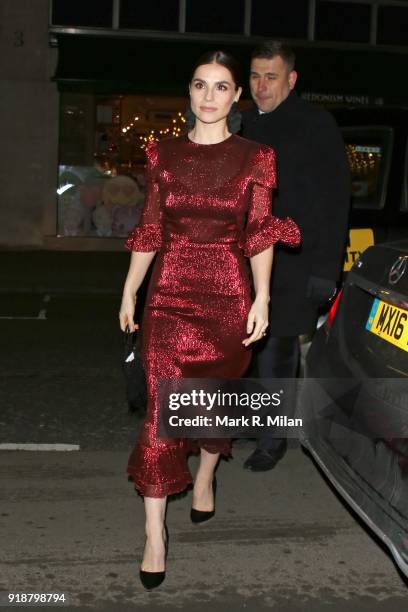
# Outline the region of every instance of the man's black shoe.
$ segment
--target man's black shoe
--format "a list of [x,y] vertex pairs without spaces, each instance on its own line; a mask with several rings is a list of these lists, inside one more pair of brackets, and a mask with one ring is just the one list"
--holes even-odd
[[256,449],[246,460],[243,467],[252,471],[265,471],[273,469],[278,462],[285,455],[287,448],[287,444],[285,440],[285,443],[280,446],[278,450],[269,451],[260,449]]

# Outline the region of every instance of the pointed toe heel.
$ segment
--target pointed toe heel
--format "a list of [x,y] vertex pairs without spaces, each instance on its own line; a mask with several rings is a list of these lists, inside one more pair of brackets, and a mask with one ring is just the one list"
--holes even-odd
[[[192,522],[196,524],[204,522],[212,518],[215,514],[215,508],[211,511],[202,511],[191,508],[190,514],[190,518]],[[215,501],[217,485],[217,481],[215,475],[213,480],[212,485],[214,500],[214,504],[215,506]]]
[[215,514],[215,510],[213,511],[200,511],[193,508],[191,508],[190,515],[191,521],[196,524],[204,522],[212,518]]
[[140,570],[139,574],[140,578],[142,584],[146,590],[151,590],[158,587],[164,580],[166,573],[165,571],[159,572],[151,572]]
[[[152,572],[141,570],[139,572],[140,581],[146,590],[151,590],[158,587],[164,580],[166,575],[166,571],[156,572]],[[167,526],[165,526],[166,537],[165,548],[165,560],[167,560],[168,552],[169,536]]]

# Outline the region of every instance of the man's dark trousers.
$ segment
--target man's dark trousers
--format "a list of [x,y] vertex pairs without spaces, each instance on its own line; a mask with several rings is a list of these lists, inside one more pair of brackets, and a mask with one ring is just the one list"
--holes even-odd
[[[296,378],[298,372],[300,357],[299,336],[279,337],[272,336],[268,334],[259,344],[254,350],[253,366],[256,371],[258,378]],[[277,451],[282,445],[284,438],[271,437],[272,429],[269,427],[265,434],[257,438],[257,449],[273,452]],[[294,394],[290,393],[290,397],[285,400],[291,404],[286,403],[284,413],[290,417],[293,415],[295,406],[295,398]],[[294,386],[289,386],[289,388],[294,390]]]

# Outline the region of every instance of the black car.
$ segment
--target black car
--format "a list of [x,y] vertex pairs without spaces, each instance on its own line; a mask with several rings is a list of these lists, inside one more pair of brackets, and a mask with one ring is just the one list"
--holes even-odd
[[298,411],[303,420],[301,443],[312,455],[338,491],[367,524],[387,545],[402,572],[408,576],[408,240],[376,245],[368,248],[353,266],[324,323],[315,334],[305,362],[305,378],[301,383]]
[[365,249],[374,244],[386,241],[404,239],[408,234],[408,108],[366,107],[359,107],[351,109],[336,109],[333,113],[341,129],[345,143],[352,176],[352,201],[349,242],[345,261],[344,270],[349,271],[353,264]]

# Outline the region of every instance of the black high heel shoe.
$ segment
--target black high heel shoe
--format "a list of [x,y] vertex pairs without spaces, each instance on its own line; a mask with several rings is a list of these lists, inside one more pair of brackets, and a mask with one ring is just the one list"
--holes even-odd
[[190,515],[191,521],[196,524],[204,522],[212,518],[215,514],[215,501],[217,485],[217,481],[215,475],[212,482],[213,495],[214,497],[214,510],[210,511],[202,511],[191,508]]
[[[151,590],[159,586],[165,579],[166,571],[156,572],[152,572],[140,570],[139,575],[140,575],[140,579],[143,585],[147,590]],[[167,559],[168,551],[169,535],[167,525],[165,525],[166,540],[165,543],[165,562]]]

